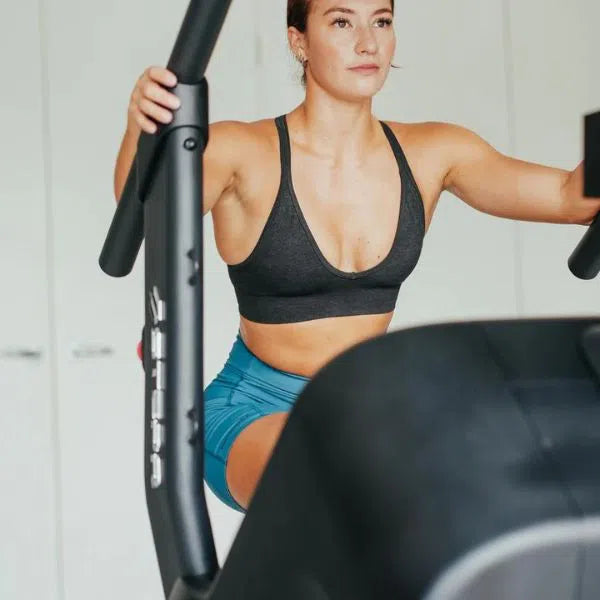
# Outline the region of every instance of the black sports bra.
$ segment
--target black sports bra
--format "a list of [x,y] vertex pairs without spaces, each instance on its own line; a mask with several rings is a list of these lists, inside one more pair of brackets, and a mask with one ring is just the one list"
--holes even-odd
[[236,293],[240,314],[251,321],[263,323],[288,323],[340,316],[389,313],[394,310],[400,287],[413,270],[420,256],[425,230],[424,210],[421,196],[401,146],[389,126],[380,121],[398,163],[402,185],[400,209],[395,239],[390,252],[380,263],[364,271],[351,273],[339,270],[328,262],[321,252],[302,213],[292,185],[290,140],[285,114],[275,119],[280,141],[281,179],[277,196],[265,226],[253,251],[243,262],[228,266],[228,272]]

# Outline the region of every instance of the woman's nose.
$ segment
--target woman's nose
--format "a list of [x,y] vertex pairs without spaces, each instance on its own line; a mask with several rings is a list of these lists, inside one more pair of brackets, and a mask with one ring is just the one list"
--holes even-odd
[[377,52],[378,46],[377,40],[375,35],[371,28],[372,27],[364,27],[359,29],[358,38],[356,49],[358,53],[362,54],[363,53],[373,54]]

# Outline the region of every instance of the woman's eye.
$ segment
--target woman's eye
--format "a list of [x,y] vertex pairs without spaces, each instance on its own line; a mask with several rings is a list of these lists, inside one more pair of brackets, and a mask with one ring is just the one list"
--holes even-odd
[[[338,24],[342,23],[349,24],[348,20],[343,18],[338,18],[332,23],[334,24]],[[340,27],[341,29],[346,28],[344,27]]]
[[[348,28],[344,25],[350,25],[350,23],[347,19],[343,18],[337,18],[333,23],[333,25],[338,25],[338,28],[343,29]],[[378,19],[376,23],[377,23],[380,28],[384,28],[388,27],[392,25],[392,20],[388,18],[381,18],[383,19]]]

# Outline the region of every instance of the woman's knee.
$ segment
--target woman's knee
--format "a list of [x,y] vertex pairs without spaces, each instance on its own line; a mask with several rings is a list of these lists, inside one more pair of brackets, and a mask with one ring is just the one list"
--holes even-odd
[[229,490],[233,497],[243,508],[247,509],[254,492],[287,420],[290,412],[278,412],[259,418],[242,430],[235,440],[228,455],[226,471],[226,479]]

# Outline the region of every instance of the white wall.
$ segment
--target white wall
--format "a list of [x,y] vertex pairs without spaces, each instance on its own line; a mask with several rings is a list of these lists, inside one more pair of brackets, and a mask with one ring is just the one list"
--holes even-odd
[[[0,401],[6,427],[0,438],[0,486],[3,491],[0,515],[0,598],[99,599],[110,597],[162,597],[144,496],[143,475],[143,377],[134,351],[143,319],[142,260],[127,279],[113,280],[101,274],[96,261],[114,210],[112,180],[114,163],[126,120],[127,102],[137,76],[150,64],[165,64],[187,5],[185,0],[92,3],[88,0],[7,0],[0,5],[3,134],[0,143],[0,262],[3,285],[0,309]],[[593,24],[599,21],[600,7],[592,0],[435,1],[397,3],[398,65],[374,105],[381,119],[408,121],[438,120],[459,123],[474,130],[500,150],[523,159],[571,169],[582,159],[582,114],[600,108],[600,82],[593,74]],[[584,231],[582,227],[516,223],[480,214],[449,194],[444,194],[426,239],[422,260],[401,291],[392,327],[454,319],[596,312],[599,282],[580,282],[569,274],[565,260]],[[277,116],[292,109],[302,99],[298,70],[286,46],[284,2],[235,0],[210,66],[211,121],[228,118],[246,120]],[[224,365],[239,322],[234,293],[214,243],[211,219],[205,220],[205,378],[207,384]],[[224,561],[242,517],[222,504],[206,489],[220,561]],[[33,351],[33,360],[21,357],[19,350]]]
[[39,16],[36,2],[31,0],[15,3],[0,3],[0,71],[2,80],[0,97],[2,121],[0,148],[0,419],[2,430],[0,437],[0,598],[44,597],[53,600],[60,598],[56,549],[60,543],[60,513],[55,449],[57,440],[52,392],[54,382],[51,327],[49,319],[49,270],[52,266],[48,252],[45,152],[45,113]]
[[[600,110],[600,80],[598,76],[598,43],[597,28],[593,31],[600,18],[600,4],[593,0],[570,2],[534,0],[509,2],[510,20],[513,107],[511,111],[511,127],[514,131],[515,155],[522,159],[567,169],[574,169],[583,156],[583,114]],[[598,314],[600,295],[599,281],[579,281],[569,273],[565,258],[570,255],[585,230],[579,226],[555,226],[547,224],[519,223],[521,253],[522,291],[520,306],[524,315]]]

